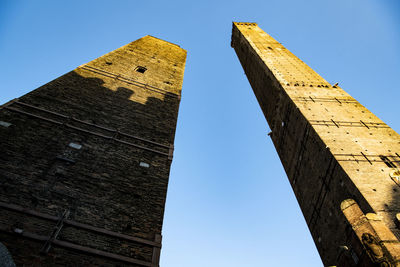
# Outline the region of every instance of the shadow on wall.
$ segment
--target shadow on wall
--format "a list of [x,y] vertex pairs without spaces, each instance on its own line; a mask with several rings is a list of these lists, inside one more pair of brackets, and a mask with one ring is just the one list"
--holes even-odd
[[396,215],[399,211],[399,198],[398,194],[399,188],[395,177],[396,169],[394,169],[389,177],[383,177],[381,178],[393,179],[395,183],[392,187],[391,193],[392,198],[389,197],[388,201],[385,205],[385,209],[380,211],[373,211],[367,212],[360,207],[355,199],[346,199],[341,204],[341,209],[345,216],[348,224],[346,229],[347,235],[347,243],[351,246],[341,246],[338,257],[339,265],[344,267],[359,266],[362,262],[362,266],[395,266],[399,253],[397,244],[400,237],[400,231],[399,229],[400,223]]
[[[391,177],[387,177],[387,179],[391,179],[395,181],[395,184],[393,184],[392,189],[392,199],[388,202],[386,207],[391,214],[394,221],[392,222],[391,229],[398,239],[400,240],[400,220],[398,220],[396,215],[400,213],[400,185],[399,187],[400,181],[400,172],[397,168],[392,170]],[[396,164],[399,165],[399,163]]]
[[[53,216],[58,216],[67,209],[70,213],[70,219],[93,226],[150,240],[161,231],[170,163],[170,146],[173,142],[180,96],[161,89],[150,88],[104,77],[109,82],[117,86],[116,90],[107,89],[105,80],[95,77],[88,78],[83,76],[89,74],[84,70],[76,69],[22,97],[0,110],[0,121],[10,123],[7,127],[0,126],[0,177],[0,202],[11,204]],[[0,236],[13,255],[19,255],[15,260],[18,265],[33,261],[35,256],[39,260],[52,265],[56,259],[61,266],[84,260],[77,254],[63,251],[65,257],[52,258],[39,256],[40,244],[28,242],[21,238],[16,238],[10,229],[20,229],[42,236],[49,236],[54,228],[54,223],[19,212],[1,208],[0,219]],[[60,233],[60,239],[72,243],[90,247],[104,251],[116,252],[121,255],[147,261],[152,260],[152,248],[132,244],[122,247],[120,241],[110,240],[93,233],[86,232],[65,226]],[[87,257],[88,264],[94,258]],[[111,244],[105,247],[101,244]],[[143,102],[143,95],[147,98]]]
[[[150,139],[159,139],[156,141],[163,142],[166,138],[169,144],[173,142],[179,99],[177,95],[163,90],[158,90],[151,88],[146,89],[142,86],[130,84],[126,84],[128,87],[120,87],[115,91],[104,86],[105,82],[99,78],[86,78],[78,73],[87,71],[79,69],[77,71],[73,71],[43,86],[21,98],[21,101],[27,101],[32,104],[40,107],[82,120],[110,128],[114,128],[129,134],[139,133],[143,134]],[[143,102],[142,91],[146,92],[147,98],[144,104],[140,104]],[[124,83],[107,78],[114,83],[118,82],[122,84]],[[140,94],[135,93],[140,90]],[[136,97],[139,101],[134,101]]]

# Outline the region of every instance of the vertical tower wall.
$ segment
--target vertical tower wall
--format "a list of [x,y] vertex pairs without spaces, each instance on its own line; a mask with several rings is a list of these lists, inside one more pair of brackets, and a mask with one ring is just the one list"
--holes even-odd
[[177,117],[186,57],[186,51],[178,46],[150,36],[146,36],[77,68],[22,97],[0,107],[0,136],[1,140],[0,171],[1,178],[0,197],[0,236],[18,264],[68,265],[83,266],[90,264],[106,266],[113,265],[158,266],[161,243],[161,232]]
[[[399,258],[399,243],[394,234],[399,234],[394,221],[400,207],[399,183],[396,177],[396,173],[400,160],[400,136],[388,126],[338,86],[330,84],[273,38],[259,28],[256,23],[233,23],[232,45],[242,65],[272,132],[270,136],[279,155],[321,257],[325,265],[348,264],[356,264],[377,260],[364,251],[368,247],[362,239],[363,232],[351,231],[356,228],[355,222],[364,226],[379,221],[381,229],[364,230],[373,234],[384,254],[380,260],[395,263]],[[350,203],[360,206],[362,213],[349,213],[348,209]],[[356,218],[350,218],[353,214],[358,214]],[[355,202],[346,202],[349,198]]]

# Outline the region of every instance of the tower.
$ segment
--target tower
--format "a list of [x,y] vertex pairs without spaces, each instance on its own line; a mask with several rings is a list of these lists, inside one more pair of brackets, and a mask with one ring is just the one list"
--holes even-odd
[[1,141],[0,170],[0,240],[8,248],[16,264],[90,266],[158,266],[161,246],[161,233],[170,167],[186,57],[186,51],[178,46],[151,36],[146,36],[87,63],[23,96],[0,106],[0,137]]
[[393,130],[338,86],[330,84],[273,38],[259,28],[256,23],[238,23],[233,23],[231,46],[234,48],[264,114],[271,129],[270,135],[290,182],[320,255],[325,266],[393,266],[399,266],[400,254],[399,235],[397,214],[400,210],[400,173],[398,169],[400,165],[400,136]]

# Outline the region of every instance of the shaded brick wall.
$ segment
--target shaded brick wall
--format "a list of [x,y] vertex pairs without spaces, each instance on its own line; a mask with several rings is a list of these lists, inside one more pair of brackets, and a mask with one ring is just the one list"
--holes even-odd
[[[1,182],[0,202],[4,203],[0,215],[1,239],[11,252],[17,264],[29,264],[33,262],[49,265],[120,265],[157,266],[164,208],[173,149],[173,144],[186,56],[186,51],[175,45],[150,36],[146,36],[90,62],[3,106],[0,112],[0,135],[1,141],[0,168]],[[57,220],[45,219],[45,215],[60,217],[65,210],[69,212],[56,240],[89,248],[89,252],[59,244],[53,243],[48,253],[39,254],[45,242],[39,238],[50,237]],[[116,260],[112,255],[95,256],[103,251],[123,257]],[[97,228],[90,230],[77,226],[74,222]],[[27,209],[21,212],[8,205],[14,205]],[[125,237],[141,238],[143,242],[132,241]],[[101,233],[102,229],[113,233]],[[117,234],[123,234],[125,238],[119,238]],[[31,211],[41,213],[31,215]]]
[[[374,230],[374,234],[386,250],[384,257],[393,264],[400,258],[399,240],[392,234],[399,234],[395,224],[395,216],[400,210],[400,198],[398,180],[392,175],[400,165],[400,136],[338,86],[330,84],[268,34],[263,31],[254,23],[233,23],[232,46],[235,50],[271,129],[271,137],[286,172],[323,262],[327,266],[348,263],[350,267],[356,264],[369,264],[370,260],[352,229],[354,220],[344,215],[340,204],[347,199],[353,199],[360,207],[363,213],[374,213],[383,223],[385,230]],[[386,241],[394,246],[393,251],[388,248]],[[361,223],[367,222],[366,218]]]

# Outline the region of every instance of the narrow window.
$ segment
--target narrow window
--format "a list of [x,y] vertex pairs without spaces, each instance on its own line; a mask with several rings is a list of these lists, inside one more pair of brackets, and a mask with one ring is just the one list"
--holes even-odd
[[393,162],[392,163],[388,157],[381,155],[379,156],[384,163],[390,168],[396,168],[396,166]]
[[137,66],[135,69],[136,71],[140,73],[143,73],[148,69],[142,66]]

